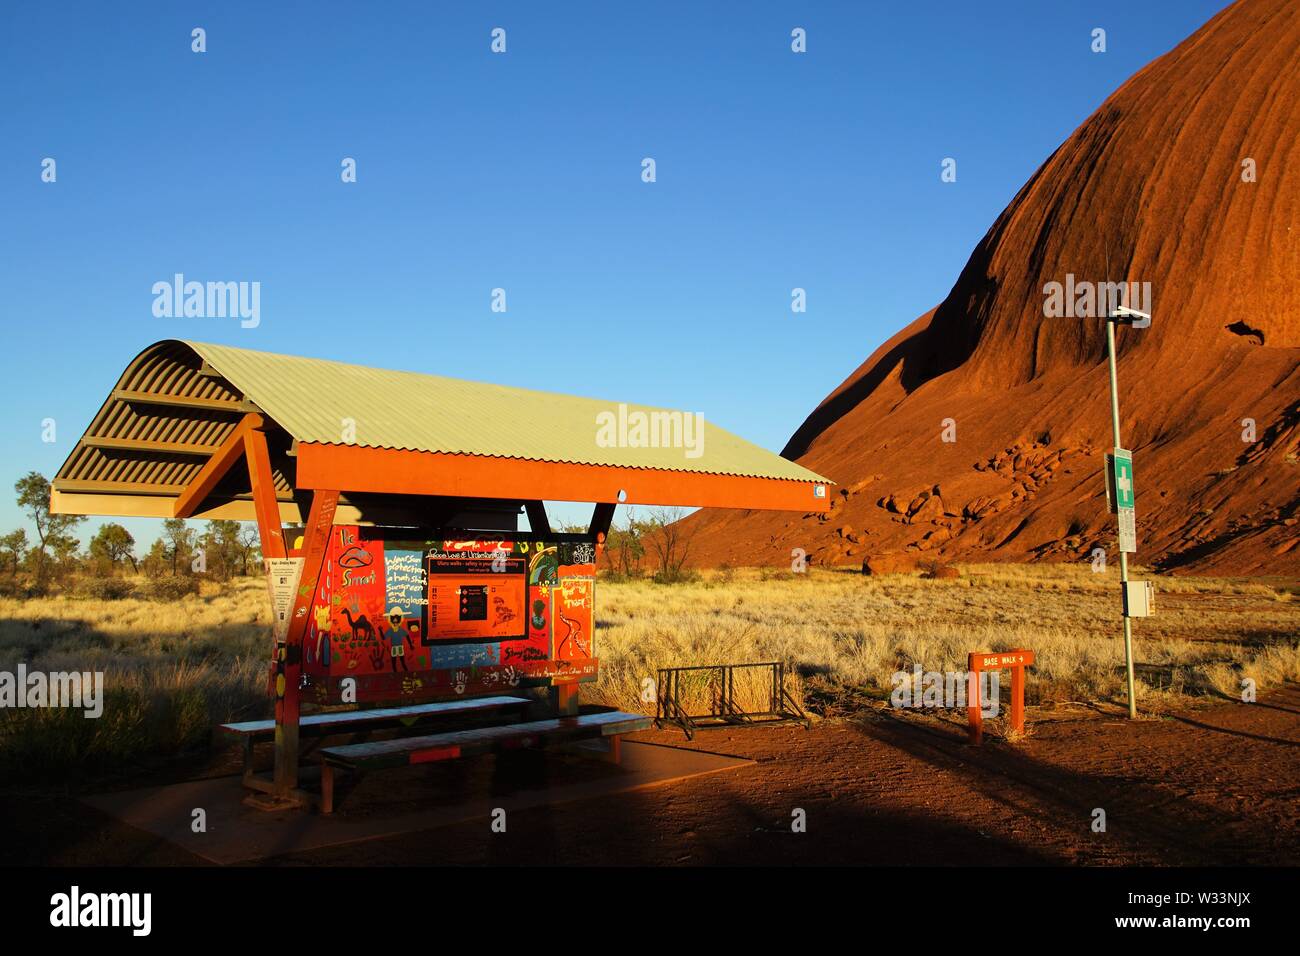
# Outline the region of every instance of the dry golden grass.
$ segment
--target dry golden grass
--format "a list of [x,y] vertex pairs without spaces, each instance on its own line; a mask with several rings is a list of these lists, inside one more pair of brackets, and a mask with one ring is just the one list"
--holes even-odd
[[[600,582],[596,630],[601,679],[584,689],[584,700],[642,712],[654,712],[642,699],[643,681],[662,667],[778,660],[788,664],[789,688],[805,708],[822,715],[844,714],[888,699],[894,673],[919,664],[924,671],[963,671],[969,651],[1028,647],[1038,653],[1027,683],[1028,703],[1124,701],[1123,657],[1116,571],[1094,575],[1086,565],[966,566],[959,580],[928,580],[913,576],[866,577],[843,570],[814,569],[803,575],[760,569],[705,572],[697,582],[667,586],[644,581]],[[103,670],[112,697],[104,719],[86,722],[77,712],[46,710],[0,712],[0,755],[27,767],[182,750],[205,741],[215,723],[271,713],[265,685],[271,633],[265,585],[253,578],[170,602],[52,597],[28,600],[0,598],[0,669],[12,671],[20,660],[36,671]],[[1150,715],[1197,699],[1240,698],[1242,678],[1253,678],[1260,692],[1300,677],[1300,604],[1293,587],[1264,582],[1199,578],[1159,579],[1156,616],[1134,624],[1140,708]],[[708,688],[701,681],[694,689],[701,707]]]
[[270,653],[270,618],[266,587],[261,580],[244,580],[225,587],[205,583],[201,593],[166,603],[132,598],[111,601],[55,596],[24,600],[0,597],[0,669],[12,672],[20,661],[31,671],[103,671],[106,699],[103,717],[87,721],[78,710],[62,709],[0,711],[0,760],[31,772],[185,751],[210,739],[213,725],[236,718],[270,713],[265,687]]
[[[599,590],[597,650],[603,667],[593,695],[603,703],[642,711],[640,682],[661,667],[778,659],[791,666],[795,695],[815,711],[835,715],[889,696],[893,674],[919,663],[924,671],[964,671],[969,651],[1033,648],[1039,661],[1026,682],[1029,703],[1124,700],[1123,647],[1116,571],[1095,575],[1086,565],[966,566],[959,580],[930,580],[908,575],[865,577],[848,571],[815,569],[806,574],[747,569],[731,572],[706,572],[700,582],[667,588],[644,582],[603,582]],[[1158,583],[1157,616],[1134,622],[1139,701],[1145,713],[1158,712],[1210,693],[1240,699],[1242,678],[1254,678],[1260,691],[1300,676],[1300,603],[1288,591],[1257,582],[1162,577]]]

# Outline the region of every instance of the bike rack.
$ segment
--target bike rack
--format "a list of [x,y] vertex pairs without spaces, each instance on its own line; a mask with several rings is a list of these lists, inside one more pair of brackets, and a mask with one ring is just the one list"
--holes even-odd
[[[697,730],[722,727],[800,723],[807,729],[811,722],[784,687],[784,665],[781,661],[668,668],[660,668],[657,673],[657,710],[655,726],[671,725],[680,727],[690,740]],[[735,671],[762,668],[771,670],[767,710],[745,711],[735,700]],[[705,714],[689,714],[681,702],[682,676],[700,672],[709,672],[710,711]]]

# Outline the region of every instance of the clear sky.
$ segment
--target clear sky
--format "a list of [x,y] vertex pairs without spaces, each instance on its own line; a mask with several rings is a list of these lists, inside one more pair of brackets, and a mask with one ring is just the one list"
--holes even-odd
[[[484,3],[96,2],[0,4],[0,305],[5,363],[0,533],[22,523],[9,487],[31,468],[53,476],[130,359],[154,340],[179,337],[685,409],[777,451],[809,411],[880,343],[946,295],[973,247],[1031,173],[1118,85],[1227,5],[1220,0],[897,3]],[[155,318],[151,287],[180,271],[189,279],[261,283],[260,325],[243,329],[235,318]],[[157,523],[126,521],[146,551]],[[806,289],[807,313],[791,312],[793,288]],[[792,52],[791,30],[806,29],[807,53]],[[941,182],[941,161],[956,159],[957,182]],[[341,182],[343,158],[356,159],[357,182]],[[192,28],[206,29],[206,53],[192,52]],[[492,289],[505,289],[507,312],[491,311]],[[505,29],[506,53],[491,52],[493,28]],[[656,183],[641,181],[645,157],[656,161]],[[43,159],[55,159],[57,181],[42,182]],[[42,420],[55,419],[57,441],[42,441]],[[1091,51],[1096,27],[1106,30],[1106,53]]]

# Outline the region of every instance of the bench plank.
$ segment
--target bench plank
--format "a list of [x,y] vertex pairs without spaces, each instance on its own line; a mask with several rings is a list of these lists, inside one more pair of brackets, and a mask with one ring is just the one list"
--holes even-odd
[[623,734],[648,729],[653,718],[625,712],[606,712],[578,716],[388,740],[321,748],[321,760],[344,767],[367,768],[403,765],[484,753],[499,748],[524,747],[539,743]]
[[[484,710],[524,706],[531,702],[526,698],[503,696],[492,696],[406,706],[314,714],[300,719],[300,728],[325,727],[438,715],[474,712]],[[233,736],[247,736],[274,735],[275,721],[270,719],[222,724],[221,731]]]
[[618,763],[620,735],[650,728],[653,718],[618,711],[557,718],[517,724],[323,748],[321,753],[321,788],[320,813],[331,814],[334,808],[334,777],[336,768],[358,770],[418,764],[506,750],[549,745],[602,737],[610,737],[609,758]]

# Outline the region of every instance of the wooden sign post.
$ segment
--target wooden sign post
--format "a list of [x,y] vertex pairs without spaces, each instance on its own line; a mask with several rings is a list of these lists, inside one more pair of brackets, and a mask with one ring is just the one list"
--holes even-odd
[[1013,730],[1024,733],[1024,706],[1025,668],[1034,664],[1036,656],[1032,650],[1017,649],[1007,652],[985,653],[973,652],[968,655],[968,685],[967,702],[970,744],[979,745],[982,741],[982,727],[983,717],[980,704],[979,673],[986,671],[1010,669],[1012,674],[1012,696],[1010,722]]

